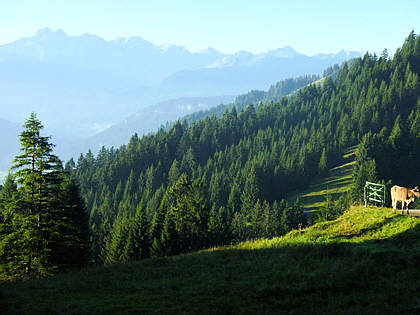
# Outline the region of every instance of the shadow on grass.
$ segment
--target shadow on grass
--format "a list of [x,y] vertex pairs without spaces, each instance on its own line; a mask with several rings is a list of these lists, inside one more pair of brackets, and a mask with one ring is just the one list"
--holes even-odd
[[[418,271],[420,258],[420,225],[412,229],[383,240],[371,240],[359,243],[335,242],[330,244],[320,243],[297,243],[291,239],[276,248],[250,249],[225,248],[213,251],[204,251],[180,256],[145,260],[137,263],[87,269],[79,273],[64,274],[48,279],[34,281],[0,284],[0,306],[3,313],[152,313],[222,314],[301,313],[374,313],[380,314],[414,313],[420,310],[420,306],[415,293],[420,291],[420,275]],[[360,232],[367,233],[380,229],[384,224],[392,224],[399,217],[386,219]]]
[[311,189],[314,191],[310,194],[318,193],[321,191],[335,189],[343,187],[351,184],[352,180],[351,178],[347,179],[348,178],[339,178],[332,180],[313,185]]

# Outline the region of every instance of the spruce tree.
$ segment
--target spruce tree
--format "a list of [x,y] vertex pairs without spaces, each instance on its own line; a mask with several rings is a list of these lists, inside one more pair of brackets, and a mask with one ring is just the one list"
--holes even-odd
[[123,255],[126,261],[132,261],[141,259],[149,257],[149,249],[150,245],[149,236],[148,232],[149,232],[145,211],[143,204],[141,202],[137,208],[136,215],[129,226],[128,237],[125,247]]
[[72,175],[63,182],[62,189],[62,201],[64,209],[64,220],[62,230],[61,242],[63,253],[63,264],[69,267],[80,268],[88,264],[91,256],[91,248],[89,224],[88,225],[89,220],[88,215],[83,198],[81,196],[80,189],[74,177]]
[[325,147],[322,152],[320,160],[318,165],[319,175],[322,176],[326,175],[328,168],[327,155]]
[[174,219],[171,211],[167,211],[166,214],[162,232],[160,243],[158,243],[158,248],[153,248],[153,251],[156,251],[157,256],[175,255],[181,253],[179,234],[176,229]]
[[227,234],[228,230],[228,226],[226,220],[226,208],[222,206],[217,210],[216,204],[214,204],[210,213],[208,223],[208,234],[210,241],[209,245],[214,246],[222,245],[229,239]]
[[12,168],[15,172],[12,179],[9,175],[0,197],[1,217],[1,228],[0,257],[2,264],[1,277],[9,279],[27,279],[40,277],[77,266],[81,267],[87,263],[89,248],[87,217],[77,184],[71,179],[63,188],[62,184],[65,177],[61,162],[52,152],[54,145],[49,142],[50,137],[41,136],[42,125],[33,112],[24,124],[25,130],[20,134],[21,154],[16,157]]
[[126,261],[128,257],[124,257],[124,252],[128,236],[127,219],[117,219],[114,224],[113,228],[109,236],[106,246],[105,253],[104,252],[105,260],[105,264],[111,264]]
[[206,246],[207,227],[208,215],[209,211],[207,209],[206,202],[201,184],[197,181],[191,183],[187,175],[184,172],[180,177],[176,183],[168,190],[168,199],[170,203],[170,207],[169,211],[176,227],[177,234],[181,245],[180,252],[186,252]]
[[247,176],[244,189],[241,195],[241,203],[242,201],[241,211],[246,217],[250,216],[256,202],[259,196],[260,190],[257,174],[255,168],[252,168],[250,172]]
[[11,238],[14,247],[18,251],[14,259],[13,273],[18,277],[31,278],[50,274],[58,270],[55,260],[58,253],[54,251],[54,241],[59,230],[58,226],[62,210],[59,203],[60,186],[62,179],[62,168],[60,160],[52,152],[54,144],[49,143],[50,137],[41,136],[40,132],[43,127],[33,112],[24,124],[25,130],[20,134],[21,154],[15,157],[13,168],[20,198],[14,203],[12,213],[15,231],[13,233],[18,239]]
[[168,203],[166,194],[165,194],[158,209],[153,216],[150,229],[149,235],[150,235],[149,239],[150,239],[152,244],[154,243],[158,243],[160,239],[162,232],[165,218],[167,210],[167,205]]

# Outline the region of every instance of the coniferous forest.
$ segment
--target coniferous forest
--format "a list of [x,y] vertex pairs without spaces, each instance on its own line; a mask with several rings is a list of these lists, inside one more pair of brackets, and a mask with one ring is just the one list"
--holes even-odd
[[331,167],[337,165],[347,147],[358,145],[353,176],[352,201],[359,202],[363,197],[363,185],[366,180],[395,184],[418,185],[420,152],[420,38],[412,32],[391,59],[385,49],[380,56],[368,54],[325,72],[323,78],[275,101],[262,97],[264,102],[252,102],[243,108],[230,107],[219,117],[213,115],[191,122],[179,121],[167,128],[143,137],[133,136],[128,144],[117,149],[104,147],[95,157],[90,151],[63,166],[53,153],[49,138],[40,135],[41,125],[34,114],[30,116],[20,137],[22,150],[15,160],[11,174],[0,191],[0,273],[4,279],[37,277],[83,266],[89,263],[106,264],[132,261],[155,256],[174,255],[204,248],[264,237],[270,238],[313,223],[316,218],[306,215],[299,200],[288,204],[284,199],[293,192],[304,188],[313,177],[322,176]]

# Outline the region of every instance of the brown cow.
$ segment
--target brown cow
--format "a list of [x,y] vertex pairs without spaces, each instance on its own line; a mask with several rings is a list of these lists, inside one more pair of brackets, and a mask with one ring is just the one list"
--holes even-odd
[[411,189],[404,187],[396,186],[396,185],[391,188],[391,194],[393,210],[395,211],[397,208],[397,202],[401,200],[402,206],[402,213],[404,213],[404,208],[406,204],[407,212],[408,214],[408,207],[410,203],[414,201],[416,197],[420,197],[420,191],[418,187],[416,186],[415,188]]

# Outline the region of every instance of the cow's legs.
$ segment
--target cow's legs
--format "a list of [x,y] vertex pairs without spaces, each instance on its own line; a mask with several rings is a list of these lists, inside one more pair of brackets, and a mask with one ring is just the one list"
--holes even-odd
[[406,212],[407,216],[408,214],[408,209],[410,202],[410,200],[405,200],[407,201],[404,201]]

